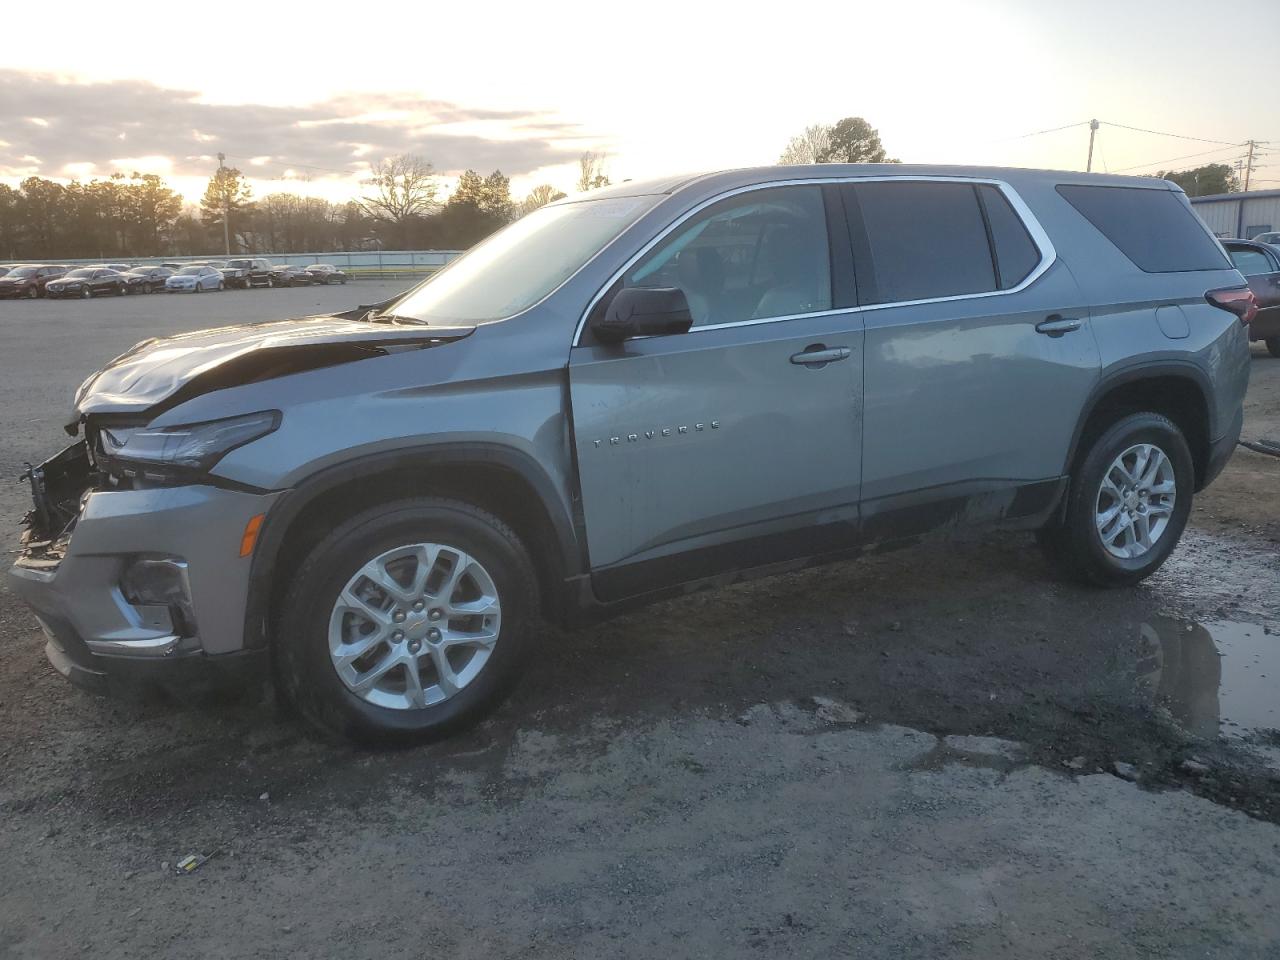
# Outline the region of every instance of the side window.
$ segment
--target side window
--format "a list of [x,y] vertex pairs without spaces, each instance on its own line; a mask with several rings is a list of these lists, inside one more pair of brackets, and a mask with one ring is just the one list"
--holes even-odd
[[687,296],[695,327],[811,313],[831,309],[830,257],[825,212],[820,189],[810,186],[788,186],[747,192],[710,206],[677,227],[624,274],[620,285],[628,287],[679,287]]
[[1146,272],[1174,272],[1225,269],[1221,248],[1210,236],[1182,196],[1170,190],[1155,188],[1061,184],[1056,187],[1059,194],[1140,269]]
[[865,232],[865,242],[853,237],[861,303],[892,303],[995,291],[997,287],[994,264],[977,195],[971,184],[918,181],[881,181],[860,183],[844,188],[853,233],[860,218]]
[[1015,287],[1027,277],[1040,261],[1041,255],[1020,217],[1016,213],[1002,191],[993,185],[979,185],[977,189],[988,224],[995,257],[998,287],[1003,290]]
[[1262,251],[1249,248],[1231,248],[1227,251],[1233,264],[1244,276],[1248,277],[1269,274],[1277,271],[1269,259]]

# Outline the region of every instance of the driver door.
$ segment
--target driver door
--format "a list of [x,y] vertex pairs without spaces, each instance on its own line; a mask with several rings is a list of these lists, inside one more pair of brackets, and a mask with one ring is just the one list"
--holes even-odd
[[[685,292],[695,322],[689,333],[632,339],[612,346],[593,342],[588,326],[571,354],[569,371],[575,442],[594,588],[601,599],[615,599],[730,570],[829,552],[856,541],[861,449],[862,323],[849,292],[833,295],[828,219],[821,186],[801,185],[754,190],[719,201],[679,223],[626,270],[613,286],[678,286]],[[606,296],[592,316],[603,312]]]

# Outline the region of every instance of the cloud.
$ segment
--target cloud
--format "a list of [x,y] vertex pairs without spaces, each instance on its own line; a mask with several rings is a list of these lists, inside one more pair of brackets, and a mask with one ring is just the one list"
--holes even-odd
[[511,177],[575,159],[588,136],[578,124],[559,121],[547,112],[474,108],[402,93],[348,94],[297,107],[203,103],[198,92],[161,87],[142,80],[77,82],[46,74],[0,69],[0,172],[36,172],[50,177],[68,176],[68,171],[129,172],[128,159],[119,159],[122,140],[130,157],[146,157],[151,170],[165,166],[173,176],[208,176],[219,151],[248,174],[274,178],[286,169],[300,170],[314,180],[365,176],[369,163],[386,156],[412,152],[425,157],[446,176],[470,168],[485,172],[498,168]]

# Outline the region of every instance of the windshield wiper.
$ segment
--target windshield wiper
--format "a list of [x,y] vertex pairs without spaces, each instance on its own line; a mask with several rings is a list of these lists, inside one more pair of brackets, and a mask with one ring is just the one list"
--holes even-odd
[[380,312],[372,312],[362,318],[369,322],[390,323],[407,323],[417,325],[430,325],[427,321],[418,318],[402,315]]

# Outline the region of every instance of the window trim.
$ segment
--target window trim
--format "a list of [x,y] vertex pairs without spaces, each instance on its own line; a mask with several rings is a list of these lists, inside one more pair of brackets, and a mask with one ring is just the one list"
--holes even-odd
[[[1057,253],[1046,231],[1015,189],[1004,180],[982,177],[927,175],[870,175],[824,178],[805,178],[774,180],[725,190],[694,205],[657,233],[611,275],[588,302],[580,317],[571,346],[583,346],[582,339],[591,312],[617,281],[639,260],[683,223],[711,205],[735,196],[760,190],[790,186],[818,186],[875,182],[935,182],[993,186],[1000,190],[1029,234],[1040,255],[1040,261],[1019,284],[1008,289],[913,300],[857,305],[812,312],[728,322],[691,328],[684,336],[710,331],[846,313],[1010,295],[1021,292],[1041,277],[1057,261]],[[828,244],[832,240],[828,223]]]

